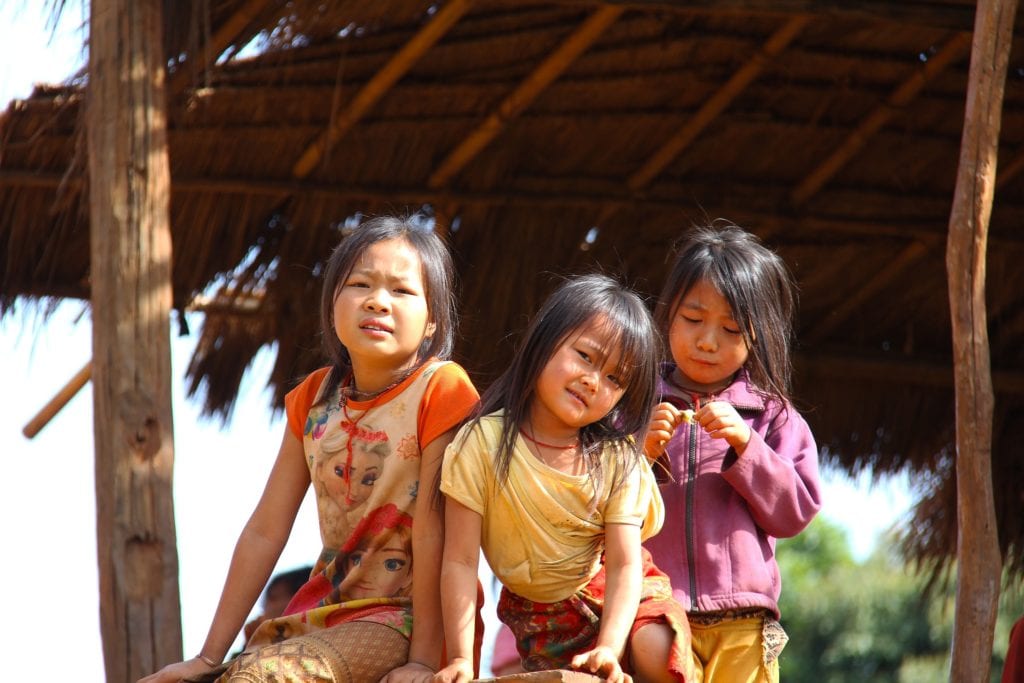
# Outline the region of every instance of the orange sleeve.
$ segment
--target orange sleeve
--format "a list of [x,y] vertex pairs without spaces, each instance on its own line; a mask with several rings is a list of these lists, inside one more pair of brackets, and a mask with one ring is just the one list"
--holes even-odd
[[479,401],[479,395],[464,369],[456,363],[450,362],[441,366],[430,379],[420,405],[418,421],[418,438],[421,450],[442,434],[457,426],[474,411]]
[[288,428],[301,442],[304,437],[305,425],[309,411],[323,382],[331,368],[326,366],[311,373],[296,387],[286,394],[284,401]]

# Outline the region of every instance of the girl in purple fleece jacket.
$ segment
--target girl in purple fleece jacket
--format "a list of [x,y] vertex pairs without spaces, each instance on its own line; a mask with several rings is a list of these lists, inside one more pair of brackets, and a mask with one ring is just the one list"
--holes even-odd
[[645,543],[657,565],[671,577],[674,596],[684,605],[691,622],[695,660],[705,683],[778,682],[778,656],[787,638],[777,620],[781,581],[775,555],[775,538],[796,536],[808,525],[820,508],[817,448],[807,424],[789,401],[794,284],[782,260],[749,233],[729,223],[696,229],[681,244],[655,314],[667,338],[672,360],[663,369],[661,383],[662,401],[654,411],[644,452],[665,475],[661,489],[667,511],[662,532]]

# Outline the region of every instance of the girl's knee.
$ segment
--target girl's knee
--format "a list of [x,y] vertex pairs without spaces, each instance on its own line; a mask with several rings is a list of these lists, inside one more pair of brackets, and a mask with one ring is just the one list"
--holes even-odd
[[675,635],[674,631],[665,623],[652,623],[641,627],[633,635],[629,642],[628,654],[634,678],[639,683],[674,683],[678,679],[669,669]]

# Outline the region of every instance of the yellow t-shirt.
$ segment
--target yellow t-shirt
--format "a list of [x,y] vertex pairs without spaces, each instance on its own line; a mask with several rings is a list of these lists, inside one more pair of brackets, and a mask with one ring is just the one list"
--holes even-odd
[[[543,463],[531,453],[521,436],[517,439],[506,484],[498,488],[493,465],[501,430],[501,413],[494,413],[462,428],[445,452],[441,485],[442,492],[482,516],[482,549],[497,579],[512,592],[535,602],[551,603],[566,599],[586,585],[598,570],[604,546],[604,526],[612,522],[640,526],[645,540],[660,530],[664,516],[663,503],[653,474],[647,462],[640,462],[623,478],[625,456],[618,448],[607,447],[601,456],[605,474],[602,490],[597,493],[597,506],[593,502],[595,493],[589,475],[567,475]],[[621,478],[620,486],[612,487]]]

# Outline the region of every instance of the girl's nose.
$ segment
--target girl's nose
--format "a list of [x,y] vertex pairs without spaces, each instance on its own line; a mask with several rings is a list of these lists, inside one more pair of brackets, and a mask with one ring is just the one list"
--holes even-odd
[[585,371],[581,376],[581,382],[584,387],[590,390],[594,390],[598,383],[596,375],[596,370]]
[[384,313],[388,312],[390,308],[388,298],[378,290],[371,291],[364,301],[364,308],[374,312]]
[[717,342],[713,334],[702,334],[697,339],[697,346],[699,350],[711,352],[717,349]]

